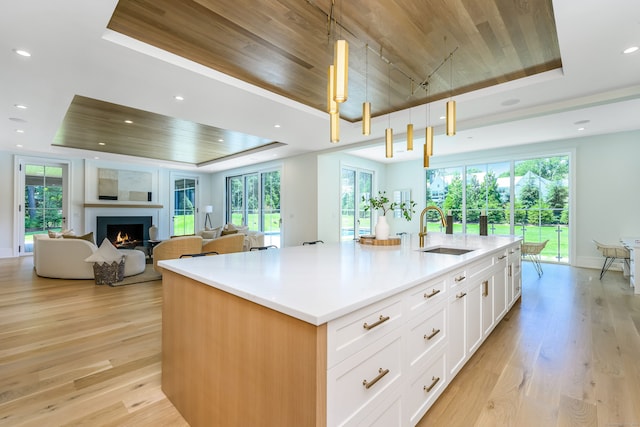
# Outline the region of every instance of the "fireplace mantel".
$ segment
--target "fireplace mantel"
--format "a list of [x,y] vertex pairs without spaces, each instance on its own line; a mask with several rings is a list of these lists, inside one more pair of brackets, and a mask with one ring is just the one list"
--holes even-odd
[[158,204],[127,204],[105,203],[84,203],[84,208],[145,208],[162,209],[164,205]]

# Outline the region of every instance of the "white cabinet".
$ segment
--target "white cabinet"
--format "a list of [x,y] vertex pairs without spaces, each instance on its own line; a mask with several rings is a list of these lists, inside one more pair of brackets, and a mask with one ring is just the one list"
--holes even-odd
[[493,329],[496,323],[494,312],[494,303],[493,299],[494,289],[494,278],[493,275],[483,278],[481,281],[481,300],[482,322],[482,336],[486,338]]
[[363,425],[370,426],[415,425],[422,417],[495,327],[520,291],[519,243],[416,286],[327,323],[327,424],[332,426]]
[[516,246],[512,246],[508,251],[507,281],[508,289],[508,305],[510,308],[521,295],[521,249],[520,244]]
[[408,423],[398,424],[388,424],[388,426],[395,425],[415,425],[423,416],[447,385],[446,364],[446,348],[444,347],[434,353],[431,358],[424,360],[412,370],[405,393],[406,409],[409,418]]
[[327,424],[331,426],[358,425],[366,418],[384,401],[393,400],[401,395],[402,373],[402,336],[399,329],[386,335],[357,353],[349,357],[327,371]]
[[455,294],[451,295],[448,301],[449,319],[449,328],[448,357],[447,363],[449,376],[453,377],[461,368],[465,361],[466,351],[466,334],[467,292],[466,285],[458,288]]
[[495,267],[495,272],[493,276],[493,303],[494,319],[500,319],[506,313],[507,309],[507,253],[497,256],[497,263]]
[[475,352],[482,342],[483,336],[482,309],[482,286],[481,281],[475,280],[469,286],[466,298],[466,325],[465,329],[466,333],[466,354],[468,358]]

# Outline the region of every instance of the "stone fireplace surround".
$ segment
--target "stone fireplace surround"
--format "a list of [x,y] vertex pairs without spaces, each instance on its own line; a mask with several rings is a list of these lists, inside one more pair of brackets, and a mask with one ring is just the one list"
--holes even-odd
[[96,244],[100,245],[106,236],[111,242],[115,242],[118,231],[123,231],[130,235],[133,240],[137,240],[144,241],[149,240],[149,228],[151,227],[153,218],[150,216],[96,216]]

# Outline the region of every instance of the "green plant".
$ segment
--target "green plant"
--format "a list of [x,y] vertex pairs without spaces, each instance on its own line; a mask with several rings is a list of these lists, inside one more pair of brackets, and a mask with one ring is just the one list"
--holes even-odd
[[381,210],[384,217],[388,211],[393,210],[400,209],[402,215],[407,221],[411,221],[412,214],[415,213],[414,208],[417,204],[412,200],[400,203],[396,202],[390,202],[389,198],[386,196],[386,192],[378,192],[378,196],[374,197],[366,198],[366,196],[362,196],[362,203],[364,204],[363,208],[364,212],[368,212],[370,210]]

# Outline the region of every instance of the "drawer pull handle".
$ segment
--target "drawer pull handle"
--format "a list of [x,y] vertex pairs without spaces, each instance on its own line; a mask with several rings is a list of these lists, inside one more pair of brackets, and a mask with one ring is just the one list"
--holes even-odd
[[456,281],[454,282],[459,282],[464,280],[467,277],[465,276],[459,276],[454,279]]
[[456,298],[459,299],[464,297],[468,294],[465,292],[463,292],[459,294],[456,294]]
[[363,386],[367,389],[371,388],[374,385],[387,374],[389,373],[389,369],[385,369],[379,368],[379,374],[372,380],[370,382],[365,379],[364,381],[363,379]]
[[370,325],[369,324],[365,322],[363,325],[363,328],[367,330],[370,330],[389,320],[391,318],[388,316],[384,316],[380,315],[379,320],[374,323]]
[[489,287],[488,289],[489,282],[485,280],[485,281],[481,282],[483,283],[483,296],[488,296],[489,292]]
[[432,381],[431,385],[428,386],[424,386],[424,391],[428,393],[429,392],[432,390],[439,381],[440,379],[440,377],[432,377]]
[[433,289],[432,292],[433,293],[427,294],[425,292],[424,297],[426,299],[428,299],[436,295],[442,291],[439,289]]
[[424,339],[429,340],[436,336],[441,330],[439,329],[435,330],[437,329],[433,328],[432,333],[429,335],[424,334]]
[[505,255],[500,256],[498,259],[501,260],[506,258],[508,256]]

